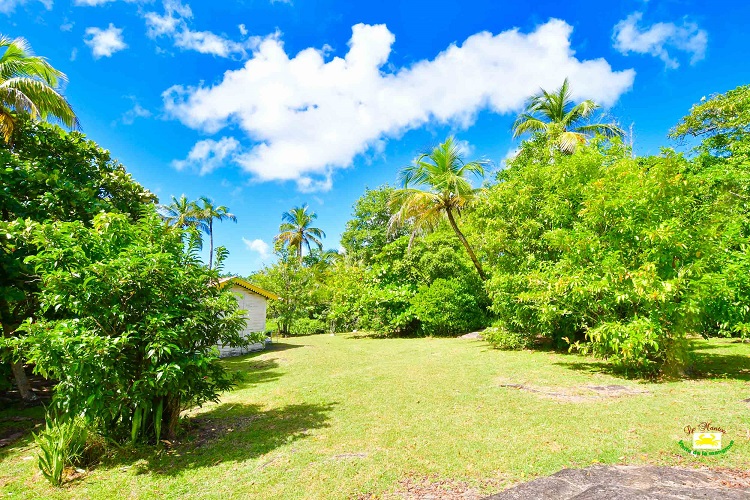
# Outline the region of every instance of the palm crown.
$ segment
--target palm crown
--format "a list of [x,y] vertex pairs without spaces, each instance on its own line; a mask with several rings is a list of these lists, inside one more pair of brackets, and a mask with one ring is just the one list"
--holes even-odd
[[197,228],[203,231],[208,235],[210,240],[209,261],[209,269],[211,269],[213,264],[214,243],[213,236],[213,224],[214,220],[220,221],[229,220],[236,223],[237,219],[235,215],[229,212],[228,206],[216,206],[213,200],[205,196],[201,196],[199,199],[200,204],[196,203],[194,217],[197,222]]
[[172,195],[170,204],[160,206],[161,212],[164,220],[170,225],[182,228],[199,228],[201,222],[196,219],[196,214],[198,209],[196,203],[191,201],[183,194],[179,199]]
[[484,161],[463,162],[461,149],[451,136],[445,142],[436,147],[429,153],[422,154],[400,172],[400,180],[404,188],[394,191],[390,201],[394,214],[391,218],[389,226],[390,231],[411,221],[413,229],[410,246],[416,236],[434,230],[446,215],[452,228],[466,249],[482,279],[486,278],[485,274],[468,242],[458,227],[454,215],[460,215],[462,211],[473,203],[478,192],[471,184],[468,179],[471,174],[480,178],[484,176]]
[[15,126],[15,116],[11,113],[27,113],[33,118],[49,119],[54,118],[70,128],[79,128],[79,122],[69,103],[56,89],[60,83],[66,81],[66,75],[52,67],[45,58],[34,55],[27,41],[22,38],[11,39],[0,35],[0,50],[6,49],[0,58],[0,134],[6,142],[10,142]]
[[588,136],[599,134],[609,137],[620,137],[624,136],[624,131],[614,124],[600,123],[588,123],[594,112],[602,107],[591,100],[587,100],[574,104],[567,77],[561,87],[552,94],[540,88],[540,92],[530,98],[523,113],[517,118],[513,125],[513,138],[529,133],[541,132],[548,136],[563,152],[572,153],[579,144],[585,143]]
[[322,230],[310,225],[317,219],[317,215],[313,212],[308,212],[308,207],[306,204],[299,207],[294,207],[289,211],[282,214],[282,223],[279,227],[280,234],[277,235],[275,239],[283,244],[286,244],[295,249],[300,265],[302,262],[302,254],[303,246],[307,247],[309,253],[311,250],[311,243],[315,244],[318,248],[322,250],[323,246],[321,239],[325,238],[325,234]]

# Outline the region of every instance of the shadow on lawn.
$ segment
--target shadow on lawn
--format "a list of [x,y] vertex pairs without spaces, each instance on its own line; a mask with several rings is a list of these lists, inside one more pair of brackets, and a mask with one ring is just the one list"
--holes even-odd
[[265,350],[241,356],[222,359],[222,363],[228,370],[236,375],[236,389],[241,389],[249,387],[256,384],[275,381],[280,378],[283,372],[277,370],[279,366],[277,358],[265,359],[255,359],[261,356],[267,355],[270,353],[280,352],[305,346],[291,344],[275,343],[268,346]]
[[[336,404],[310,404],[302,403],[263,411],[260,405],[244,404],[222,404],[210,411],[189,419],[180,440],[172,446],[154,450],[123,449],[115,456],[102,464],[102,468],[135,467],[137,474],[153,473],[172,476],[188,470],[210,467],[227,462],[241,462],[262,456],[280,447],[307,437],[312,429],[327,427],[330,412]],[[263,468],[265,464],[259,464],[258,471]],[[295,453],[293,447],[288,453]]]
[[[730,379],[746,381],[750,381],[750,358],[744,354],[721,354],[710,352],[702,352],[717,349],[725,349],[732,346],[724,345],[699,344],[691,353],[692,360],[685,370],[686,374],[683,378],[692,379]],[[553,364],[565,367],[576,371],[611,375],[620,378],[640,378],[636,376],[631,376],[613,367],[605,361],[582,361],[558,362]],[[655,379],[650,382],[658,382],[662,379]],[[577,354],[570,354],[579,358]]]

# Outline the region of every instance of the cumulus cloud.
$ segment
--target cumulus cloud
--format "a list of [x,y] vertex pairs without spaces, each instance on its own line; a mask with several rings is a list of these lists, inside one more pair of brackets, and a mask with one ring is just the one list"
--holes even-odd
[[679,67],[679,62],[669,53],[676,51],[683,52],[690,55],[690,64],[694,64],[705,57],[708,39],[708,34],[695,23],[685,20],[679,25],[672,23],[656,23],[649,26],[641,26],[643,12],[635,12],[619,22],[614,28],[614,47],[620,52],[626,55],[632,52],[642,54],[647,54],[657,57],[663,61],[667,67],[673,69]]
[[[28,3],[28,0],[0,0],[0,13],[9,15],[13,13],[17,7],[22,5]],[[43,4],[47,10],[51,9],[53,5],[53,0],[38,0]]]
[[141,118],[148,118],[152,116],[152,112],[145,108],[138,102],[134,96],[127,96],[133,103],[133,107],[124,113],[121,118],[122,123],[126,125],[132,125],[136,119]]
[[163,4],[165,13],[161,14],[154,12],[146,12],[144,16],[147,27],[147,35],[151,38],[166,36],[172,38],[175,47],[185,50],[193,50],[200,53],[209,54],[221,57],[229,57],[235,55],[245,56],[247,48],[255,43],[255,39],[245,42],[236,42],[225,37],[208,31],[193,31],[188,24],[193,15],[190,6],[182,3],[178,0],[165,0]]
[[115,27],[111,22],[107,28],[103,29],[95,27],[86,28],[84,42],[91,48],[93,56],[96,59],[103,57],[110,57],[116,52],[123,50],[128,47],[124,42],[122,34],[123,30]]
[[247,249],[254,252],[257,252],[262,260],[268,259],[271,255],[271,249],[270,245],[261,239],[250,240],[243,237],[242,239]]
[[207,175],[223,165],[238,149],[240,145],[238,141],[231,137],[224,137],[218,141],[211,139],[201,140],[194,145],[185,160],[175,160],[172,164],[178,170],[183,170],[189,168],[198,171],[199,175]]
[[73,5],[80,6],[97,6],[116,1],[117,0],[75,0]]
[[243,150],[234,160],[257,180],[294,180],[302,191],[330,190],[332,173],[337,169],[349,167],[356,156],[382,147],[386,138],[395,138],[430,121],[466,127],[471,125],[480,110],[489,109],[497,113],[513,113],[521,109],[526,98],[540,87],[556,89],[567,76],[578,98],[592,98],[604,105],[611,105],[633,85],[634,70],[614,71],[605,59],[579,60],[570,45],[571,26],[561,20],[551,20],[527,34],[515,29],[494,35],[485,31],[471,36],[459,45],[452,44],[432,60],[422,60],[408,67],[386,69],[395,38],[385,25],[355,25],[346,56],[331,58],[324,49],[308,48],[292,56],[287,54],[279,37],[268,37],[260,42],[242,68],[224,73],[221,81],[211,86],[173,86],[162,93],[167,113],[189,127],[211,133],[236,125],[248,135]]

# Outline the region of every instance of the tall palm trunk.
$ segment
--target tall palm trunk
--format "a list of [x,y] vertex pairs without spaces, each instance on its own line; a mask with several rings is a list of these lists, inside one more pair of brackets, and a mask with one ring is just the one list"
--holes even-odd
[[301,239],[297,246],[298,260],[301,267],[303,259],[302,252],[302,242]]
[[209,230],[210,245],[209,266],[209,270],[213,268],[212,267],[214,248],[213,232],[212,227],[212,219],[210,219],[209,222],[208,226]]
[[475,254],[469,244],[466,238],[460,230],[455,220],[450,207],[446,209],[447,216],[451,226],[461,242],[464,246],[476,269],[480,277],[485,282],[487,278]]

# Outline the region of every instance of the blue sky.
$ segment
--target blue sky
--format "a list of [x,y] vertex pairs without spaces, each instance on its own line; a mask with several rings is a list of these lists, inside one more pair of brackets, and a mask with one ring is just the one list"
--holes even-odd
[[215,240],[230,249],[227,270],[245,276],[273,259],[268,253],[283,211],[306,202],[319,216],[318,225],[327,232],[326,247],[337,248],[352,205],[366,188],[395,182],[397,172],[422,150],[455,133],[471,158],[488,158],[497,169],[516,146],[509,129],[525,98],[541,86],[553,90],[568,76],[578,97],[596,99],[626,129],[633,128],[635,148],[640,154],[658,153],[671,126],[701,97],[750,82],[743,20],[750,18],[750,1],[637,0],[607,3],[577,0],[524,2],[492,0],[359,2],[332,0],[149,1],[129,0],[0,0],[0,34],[23,37],[70,78],[65,93],[79,116],[85,133],[118,158],[137,180],[167,202],[171,195],[208,196],[230,207],[240,222],[219,224]]

